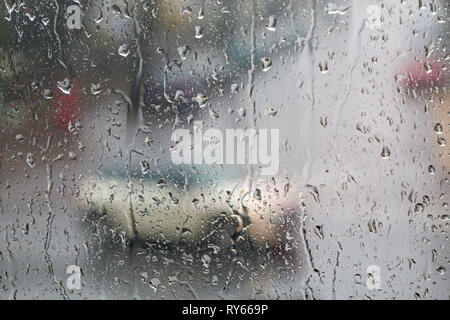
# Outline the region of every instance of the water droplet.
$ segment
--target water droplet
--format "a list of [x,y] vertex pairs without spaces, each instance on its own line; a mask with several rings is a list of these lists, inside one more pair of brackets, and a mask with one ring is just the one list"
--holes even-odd
[[438,137],[437,140],[438,145],[442,147],[444,147],[446,144],[446,142],[444,138],[442,137]]
[[30,224],[26,223],[23,228],[22,231],[24,235],[28,235],[29,233],[30,227],[29,229],[29,225]]
[[196,27],[195,25],[195,38],[199,39],[203,37],[203,27],[201,25],[197,25]]
[[190,51],[189,47],[186,45],[184,46],[178,47],[178,53],[182,60],[185,60],[189,51]]
[[242,117],[246,117],[246,110],[243,108],[238,108],[237,111],[238,115]]
[[420,0],[418,1],[419,9],[426,9],[426,5],[424,0]]
[[259,201],[262,200],[261,191],[260,189],[255,189],[254,193],[253,195],[254,199]]
[[15,138],[18,143],[22,143],[24,140],[25,139],[23,135],[21,134],[17,134]]
[[266,24],[265,28],[270,31],[275,31],[276,29],[276,18],[274,16],[270,16],[269,19],[268,23]]
[[129,55],[130,51],[129,46],[127,44],[124,44],[120,45],[120,46],[118,50],[118,54],[124,57],[127,57]]
[[73,121],[69,121],[68,126],[68,128],[69,132],[73,132],[75,129],[75,127],[73,123],[71,122]]
[[210,116],[214,119],[216,120],[219,119],[219,114],[215,111],[211,109],[208,111],[210,112]]
[[171,198],[172,205],[176,206],[177,204],[178,206],[179,200],[176,198],[175,198],[171,192],[168,193],[170,200]]
[[277,110],[273,108],[269,107],[267,108],[266,109],[266,115],[269,116],[275,116],[277,114]]
[[43,91],[43,95],[45,99],[49,99],[49,100],[53,98],[52,91],[49,89],[44,89]]
[[72,84],[70,80],[66,78],[64,80],[60,81],[57,82],[57,86],[62,92],[66,94],[70,94],[70,92],[72,88]]
[[390,156],[390,150],[387,146],[383,146],[382,152],[381,153],[381,157],[384,159],[388,159]]
[[446,271],[446,268],[442,266],[440,266],[437,270],[438,273],[442,275],[444,275]]
[[203,265],[203,273],[208,274],[209,272],[209,265],[211,261],[211,257],[209,255],[205,254],[204,254],[201,259],[201,261]]
[[33,153],[28,153],[27,156],[26,161],[28,165],[32,168],[34,167],[36,162],[35,163],[35,158]]
[[161,188],[166,187],[167,187],[167,183],[164,179],[160,179],[157,183],[157,187]]
[[200,93],[196,95],[198,96],[193,97],[192,100],[198,103],[200,108],[201,108],[205,107],[206,103],[207,102],[209,98],[205,95],[201,93]]
[[232,12],[229,8],[225,6],[226,7],[221,8],[221,13],[226,13],[227,14]]
[[190,15],[192,12],[192,11],[191,7],[187,6],[184,6],[180,8],[180,14],[182,15],[186,14]]
[[183,228],[182,231],[181,235],[182,239],[184,237],[188,237],[192,235],[192,231],[191,230],[187,228]]
[[428,170],[429,174],[433,175],[435,173],[435,169],[431,164],[428,168]]
[[37,15],[35,15],[31,12],[26,12],[25,14],[31,22],[35,20],[36,16]]
[[351,7],[352,6],[339,7],[337,4],[333,3],[328,3],[325,7],[325,12],[330,15],[344,15],[348,12]]
[[327,61],[323,62],[320,62],[319,65],[319,69],[322,74],[324,74],[328,72],[328,65]]
[[317,225],[314,230],[314,232],[319,238],[319,239],[323,240],[324,238],[324,230],[323,225]]
[[433,67],[429,61],[427,61],[424,63],[424,67],[425,71],[427,74],[432,72],[433,71]]
[[437,13],[437,6],[435,2],[433,0],[430,4],[430,12],[433,16],[434,15]]
[[147,160],[143,160],[140,162],[142,174],[144,174],[144,175],[148,173],[150,169],[150,165]]
[[100,84],[96,84],[92,83],[90,87],[91,89],[91,93],[94,95],[96,95],[100,93],[103,89],[102,89]]
[[150,136],[146,136],[144,142],[148,145],[150,145],[153,141],[153,140]]
[[70,151],[68,155],[69,159],[74,160],[76,160],[77,157],[75,153],[71,151]]
[[440,123],[436,123],[434,127],[434,131],[438,134],[442,134],[443,133],[443,129],[441,124]]
[[185,98],[185,96],[183,90],[177,90],[175,94],[174,99],[176,101],[180,101],[187,102]]
[[268,71],[271,67],[272,66],[272,62],[270,58],[266,57],[263,57],[261,60],[262,68],[264,72]]
[[199,10],[197,17],[199,20],[205,19],[204,18],[204,12],[203,5]]
[[148,275],[147,272],[144,272],[140,273],[140,278],[142,283],[146,283],[148,279]]

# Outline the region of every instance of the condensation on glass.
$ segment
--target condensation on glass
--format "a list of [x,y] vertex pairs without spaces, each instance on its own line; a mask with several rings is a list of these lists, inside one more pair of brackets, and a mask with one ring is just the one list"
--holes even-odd
[[[449,299],[448,199],[449,185],[449,2],[442,0],[355,1],[275,0],[259,1],[217,0],[90,0],[1,0],[0,9],[0,299],[16,299],[438,299]],[[244,132],[242,139],[226,139],[228,133]]]

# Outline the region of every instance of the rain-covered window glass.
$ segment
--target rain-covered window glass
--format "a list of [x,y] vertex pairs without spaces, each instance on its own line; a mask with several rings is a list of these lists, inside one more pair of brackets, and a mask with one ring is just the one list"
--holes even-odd
[[444,0],[338,0],[332,1],[310,0],[1,0],[0,11],[0,299],[448,299],[449,291],[449,132],[449,2]]

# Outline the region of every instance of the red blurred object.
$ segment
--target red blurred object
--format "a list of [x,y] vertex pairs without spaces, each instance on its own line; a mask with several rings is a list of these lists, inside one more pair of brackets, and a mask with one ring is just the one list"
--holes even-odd
[[[62,129],[68,130],[69,123],[75,124],[76,121],[80,121],[82,118],[83,94],[82,90],[83,86],[81,80],[76,78],[71,79],[71,86],[70,93],[65,93],[59,88],[55,86],[54,93],[55,91],[54,99],[56,103],[57,116],[57,120],[59,125]],[[64,82],[64,79],[60,80]]]
[[401,71],[406,77],[404,84],[408,87],[414,89],[429,88],[435,86],[440,86],[444,83],[446,75],[444,69],[445,63],[441,61],[438,61],[432,58],[428,58],[419,62],[415,61],[415,60],[407,62],[405,69]]

